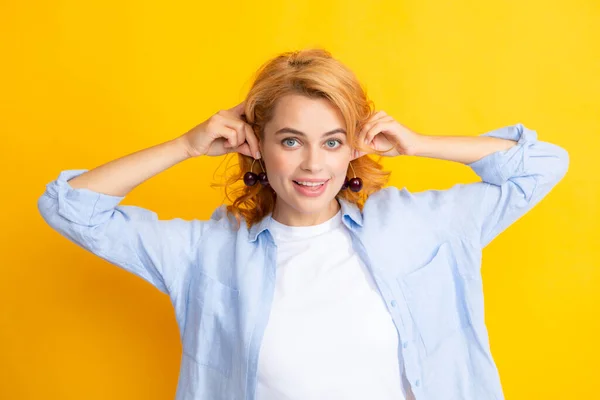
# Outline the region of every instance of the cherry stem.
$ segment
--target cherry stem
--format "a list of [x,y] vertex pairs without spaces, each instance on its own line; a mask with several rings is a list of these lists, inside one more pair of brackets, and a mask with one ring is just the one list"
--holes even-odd
[[352,165],[351,162],[349,163],[352,170],[355,178],[356,178],[356,175]]

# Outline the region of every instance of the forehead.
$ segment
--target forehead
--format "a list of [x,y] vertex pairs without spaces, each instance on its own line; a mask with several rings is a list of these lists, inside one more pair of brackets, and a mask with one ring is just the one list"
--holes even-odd
[[278,100],[275,106],[273,117],[268,126],[268,131],[274,131],[285,127],[299,130],[311,135],[320,135],[325,131],[340,128],[345,128],[345,124],[341,112],[332,104],[327,99],[319,98],[311,98],[300,95],[287,95]]

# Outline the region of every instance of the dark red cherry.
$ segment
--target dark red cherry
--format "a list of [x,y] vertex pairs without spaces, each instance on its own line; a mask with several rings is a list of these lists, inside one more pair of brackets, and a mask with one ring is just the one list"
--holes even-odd
[[352,192],[357,192],[361,190],[363,185],[362,180],[361,178],[357,177],[356,177],[349,180],[348,186]]
[[267,176],[265,172],[262,172],[258,174],[258,179],[259,181],[263,186],[268,184],[269,182]]
[[344,190],[348,188],[348,186],[349,180],[347,179],[345,179],[344,183],[341,188],[341,190]]
[[255,173],[251,172],[246,172],[243,178],[244,182],[247,186],[253,186],[257,183],[258,179],[257,175]]

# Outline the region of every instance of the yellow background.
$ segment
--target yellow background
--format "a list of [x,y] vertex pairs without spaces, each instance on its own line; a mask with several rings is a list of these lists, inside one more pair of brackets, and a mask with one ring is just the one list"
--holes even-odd
[[[242,100],[257,66],[282,51],[312,46],[324,46],[356,72],[378,107],[417,132],[434,135],[472,135],[519,122],[538,132],[539,139],[559,144],[570,152],[571,164],[566,178],[535,208],[484,249],[483,272],[487,320],[491,345],[507,399],[597,399],[600,387],[599,269],[600,69],[600,4],[595,0],[558,1],[364,1],[183,2],[167,5],[143,1],[61,2],[0,1],[0,63],[1,206],[0,399],[165,399],[174,398],[182,349],[170,300],[144,281],[92,255],[51,230],[38,213],[36,203],[48,183],[63,169],[89,169],[124,155],[176,137],[223,108],[229,108]],[[153,209],[163,218],[207,218],[222,201],[222,192],[209,186],[224,157],[205,157],[179,164],[139,186],[122,202]],[[478,180],[467,166],[442,160],[408,157],[383,160],[393,172],[390,184],[418,191]]]

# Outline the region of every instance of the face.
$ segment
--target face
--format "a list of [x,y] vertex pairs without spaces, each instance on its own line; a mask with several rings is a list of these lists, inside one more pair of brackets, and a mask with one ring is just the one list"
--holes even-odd
[[[327,99],[313,99],[299,95],[289,95],[280,99],[276,105],[273,119],[266,124],[261,151],[269,183],[278,196],[272,217],[277,221],[289,226],[306,226],[318,224],[332,218],[340,208],[335,198],[344,183],[352,152],[345,133],[345,123],[340,112]],[[307,192],[313,188],[298,185],[295,181],[312,180],[327,181],[318,192]]]

